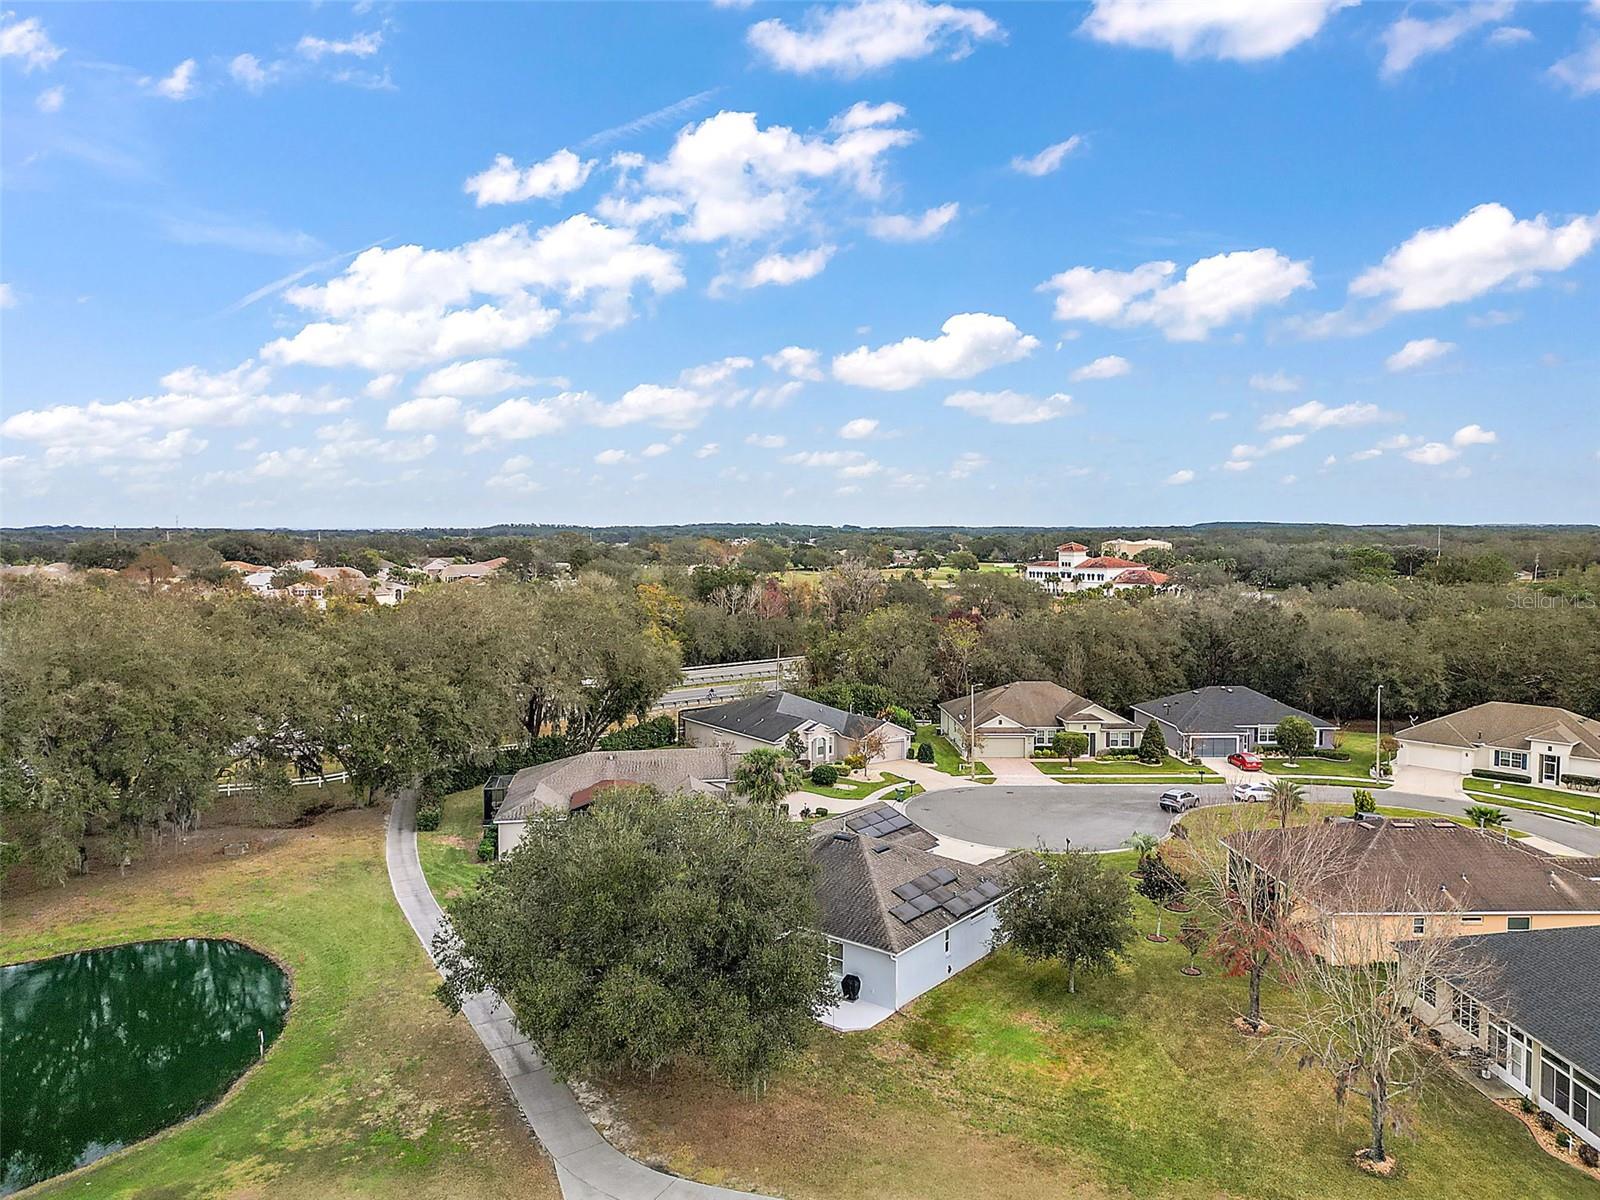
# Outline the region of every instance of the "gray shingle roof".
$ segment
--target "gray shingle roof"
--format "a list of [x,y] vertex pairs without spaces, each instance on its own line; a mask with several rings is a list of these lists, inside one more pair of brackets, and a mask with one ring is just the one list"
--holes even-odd
[[1600,1022],[1595,1013],[1595,982],[1600,979],[1600,927],[1592,926],[1479,935],[1452,940],[1472,957],[1491,964],[1499,971],[1493,996],[1477,997],[1594,1078],[1600,1078]]
[[1186,734],[1231,733],[1241,726],[1275,726],[1283,717],[1294,716],[1308,720],[1315,728],[1334,728],[1332,723],[1246,687],[1240,686],[1208,686],[1147,701],[1134,705],[1136,712],[1159,718],[1170,723]]
[[818,869],[817,892],[824,934],[891,953],[901,952],[962,919],[939,905],[907,921],[890,912],[907,901],[894,891],[936,871],[954,893],[964,892],[988,881],[998,885],[997,898],[1010,888],[1006,880],[1009,856],[979,866],[944,858],[913,847],[907,840],[867,837],[842,831],[814,835],[810,855]]
[[760,695],[736,700],[712,707],[687,711],[682,715],[686,719],[731,733],[775,744],[782,742],[790,732],[809,722],[817,722],[829,726],[849,738],[857,739],[886,723],[881,719],[848,712],[786,692],[768,692]]
[[569,811],[572,796],[602,781],[622,781],[653,787],[663,792],[683,791],[716,792],[706,781],[730,779],[736,757],[719,748],[668,748],[630,751],[594,751],[530,767],[516,773],[494,818],[496,822],[526,820],[540,810]]
[[1396,732],[1398,740],[1468,748],[1480,744],[1517,747],[1535,739],[1575,743],[1583,757],[1600,757],[1600,722],[1565,709],[1549,706],[1503,702],[1487,702]]
[[1092,701],[1050,681],[1015,681],[979,692],[970,697],[959,697],[943,702],[939,708],[965,727],[970,715],[980,729],[998,715],[1030,728],[1053,728],[1061,721],[1080,719],[1079,714],[1095,706]]

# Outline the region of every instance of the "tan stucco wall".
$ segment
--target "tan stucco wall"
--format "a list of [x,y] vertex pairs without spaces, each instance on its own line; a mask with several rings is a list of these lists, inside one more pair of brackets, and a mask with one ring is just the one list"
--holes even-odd
[[[1391,944],[1414,936],[1411,916],[1388,916],[1382,917],[1349,916],[1336,918],[1333,923],[1333,945],[1329,947],[1318,934],[1306,938],[1310,950],[1336,963],[1352,963],[1351,952],[1358,950],[1364,954],[1369,947]],[[1452,915],[1430,915],[1429,922],[1448,921],[1445,932],[1450,936],[1477,934],[1503,934],[1509,932],[1507,926],[1510,915],[1527,915],[1533,930],[1595,926],[1600,924],[1600,912],[1584,913],[1508,914],[1481,914],[1481,922],[1464,922]]]

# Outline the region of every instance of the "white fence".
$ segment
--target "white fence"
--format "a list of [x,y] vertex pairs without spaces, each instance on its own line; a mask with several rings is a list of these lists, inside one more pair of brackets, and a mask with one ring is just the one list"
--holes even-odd
[[[347,770],[323,775],[291,779],[291,786],[296,787],[314,786],[319,788],[327,784],[347,781],[349,777]],[[220,782],[217,787],[220,795],[227,796],[256,790],[248,785],[230,782]]]
[[712,664],[696,667],[687,667],[682,670],[680,687],[694,687],[749,680],[774,679],[787,674],[797,665],[805,661],[803,656],[792,656],[783,659],[772,658],[734,663]]

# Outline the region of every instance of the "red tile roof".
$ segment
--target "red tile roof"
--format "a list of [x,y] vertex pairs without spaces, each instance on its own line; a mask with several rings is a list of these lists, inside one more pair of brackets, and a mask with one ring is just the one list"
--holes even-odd
[[1065,551],[1086,551],[1087,547],[1074,541],[1058,546],[1058,550]]
[[1123,572],[1113,582],[1119,585],[1150,586],[1162,586],[1168,582],[1169,576],[1163,573],[1142,568]]
[[1142,568],[1142,564],[1125,559],[1113,557],[1096,557],[1086,559],[1076,565],[1076,569],[1135,569]]

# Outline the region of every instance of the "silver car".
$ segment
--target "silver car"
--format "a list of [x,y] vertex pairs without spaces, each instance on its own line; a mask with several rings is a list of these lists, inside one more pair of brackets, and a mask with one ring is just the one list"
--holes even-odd
[[1183,813],[1197,805],[1199,801],[1197,794],[1190,790],[1182,788],[1171,788],[1162,793],[1159,799],[1159,806],[1162,810],[1175,813]]

